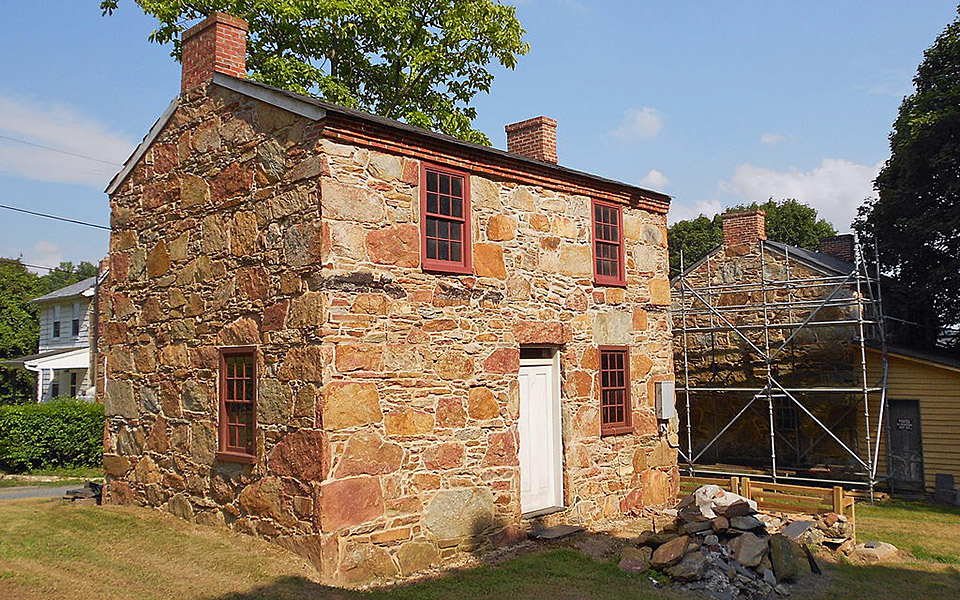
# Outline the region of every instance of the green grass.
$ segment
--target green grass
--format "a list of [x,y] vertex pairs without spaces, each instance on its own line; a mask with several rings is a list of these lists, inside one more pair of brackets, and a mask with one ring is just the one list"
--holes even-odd
[[0,480],[0,489],[7,488],[28,486],[49,487],[58,487],[68,485],[83,485],[86,481],[82,479],[58,479],[54,481],[38,481],[13,477],[7,477]]
[[39,476],[60,477],[82,479],[101,479],[105,476],[102,468],[86,467],[62,467],[50,469],[40,469],[29,471],[24,475]]
[[660,600],[675,598],[656,589],[645,576],[621,572],[613,561],[598,562],[571,548],[558,548],[454,573],[413,584],[366,592],[346,591],[319,585],[310,579],[316,574],[305,562],[277,546],[246,535],[190,524],[156,510],[113,506],[78,507],[54,501],[21,500],[0,502],[0,598],[58,598],[99,597],[121,600],[139,598],[250,600],[255,598],[341,600],[541,599]]
[[[122,507],[79,507],[55,501],[21,500],[0,502],[0,598],[45,599],[95,597],[116,599],[239,600],[269,599],[340,600],[467,600],[476,599],[541,600],[655,600],[679,598],[653,586],[647,577],[619,571],[614,561],[596,561],[572,548],[555,548],[392,588],[360,592],[335,589],[314,583],[315,572],[301,559],[272,544],[245,535],[190,524],[156,510]],[[811,600],[936,600],[960,597],[960,510],[917,504],[896,504],[857,508],[857,525],[860,541],[875,540],[891,542],[910,553],[902,562],[863,567],[844,562],[829,566],[827,576],[812,591],[791,596]]]

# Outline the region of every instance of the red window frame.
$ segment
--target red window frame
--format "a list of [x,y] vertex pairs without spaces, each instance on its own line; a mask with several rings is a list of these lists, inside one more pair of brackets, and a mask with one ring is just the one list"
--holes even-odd
[[[236,462],[254,463],[256,458],[257,389],[258,381],[258,356],[256,347],[239,347],[221,348],[219,354],[219,396],[218,459]],[[236,419],[231,420],[233,406],[249,406],[249,419],[246,423]],[[249,372],[245,367],[238,377],[234,369],[237,358],[245,362],[249,361]],[[243,444],[232,443],[231,431],[243,432]]]
[[[470,177],[466,172],[421,162],[420,176],[420,218],[421,262],[423,270],[447,273],[472,274],[472,264]],[[446,177],[458,178],[462,181],[461,188],[461,215],[445,214],[438,210],[434,212],[428,211],[428,194],[438,194],[438,204],[443,197],[448,201],[459,198],[453,193],[442,194],[439,187],[436,192],[428,190],[428,176],[435,173],[439,178]],[[461,253],[460,260],[446,260],[428,257],[428,246],[432,240],[441,243],[456,239],[449,236],[443,237],[439,230],[441,224],[450,225],[459,225],[461,234]],[[437,224],[436,235],[428,235],[428,224],[432,218]]]
[[624,346],[600,346],[599,386],[601,421],[601,436],[614,435],[632,432],[632,411],[630,369],[630,355],[629,348]]
[[[625,256],[623,238],[623,211],[621,205],[593,199],[591,206],[592,240],[592,253],[594,280],[598,285],[621,286],[626,286],[625,269]],[[608,264],[615,261],[613,267],[614,274],[601,273],[600,262]],[[598,221],[598,216],[607,218]]]

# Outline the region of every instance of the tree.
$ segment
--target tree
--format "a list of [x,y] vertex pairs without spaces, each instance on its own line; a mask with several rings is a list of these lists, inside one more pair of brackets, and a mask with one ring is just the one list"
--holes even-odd
[[[818,248],[820,239],[837,234],[835,228],[825,220],[818,218],[817,210],[793,198],[780,201],[770,199],[766,202],[735,206],[724,211],[754,210],[759,209],[765,211],[766,231],[768,239],[795,246],[814,250]],[[670,261],[671,277],[680,273],[680,250],[683,250],[684,266],[688,267],[703,257],[711,250],[722,243],[723,237],[721,213],[711,218],[701,215],[695,219],[678,222],[668,229],[668,245],[670,249]]]
[[40,278],[42,286],[42,294],[48,293],[87,279],[97,274],[98,270],[96,265],[86,261],[82,261],[75,266],[71,261],[61,262],[57,268],[50,271],[45,275]]
[[[3,259],[0,263],[0,360],[36,353],[39,334],[39,325],[35,306],[29,304],[29,300],[43,294],[43,288],[38,276],[30,272],[18,261]],[[14,404],[26,402],[33,396],[35,382],[33,375],[22,369],[0,366],[0,404]]]
[[[511,70],[530,47],[522,40],[524,31],[515,15],[515,8],[488,0],[135,0],[145,13],[156,18],[159,24],[149,40],[162,44],[173,42],[172,56],[180,60],[180,34],[187,22],[221,10],[249,21],[248,68],[255,80],[295,92],[314,95],[332,102],[440,131],[466,140],[489,145],[489,139],[470,125],[477,112],[470,104],[476,93],[489,92],[494,76],[486,67],[494,61]],[[105,16],[113,13],[120,0],[102,0],[100,6]]]
[[722,226],[719,214],[711,218],[701,214],[696,219],[680,221],[668,228],[668,242],[670,265],[670,276],[673,277],[681,272],[681,251],[683,260],[683,267],[688,268],[703,257],[713,249],[721,244],[723,240]]
[[854,228],[865,237],[875,241],[883,268],[911,291],[918,302],[931,304],[943,327],[960,324],[960,6],[958,15],[927,50],[914,78],[915,92],[904,98],[890,136],[891,155],[874,182],[879,197],[862,205]]

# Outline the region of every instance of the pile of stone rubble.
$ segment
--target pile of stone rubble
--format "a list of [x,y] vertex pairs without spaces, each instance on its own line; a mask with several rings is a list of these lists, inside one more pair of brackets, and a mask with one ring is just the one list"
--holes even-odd
[[[685,589],[701,591],[711,597],[725,600],[742,599],[762,599],[790,593],[786,585],[812,573],[819,574],[820,568],[802,537],[811,529],[810,525],[787,523],[785,519],[758,514],[756,503],[715,486],[704,486],[677,504],[675,522],[656,531],[645,531],[623,550],[620,565],[625,571],[642,572],[652,569],[667,575]],[[779,520],[780,532],[771,531],[764,521],[772,518]]]

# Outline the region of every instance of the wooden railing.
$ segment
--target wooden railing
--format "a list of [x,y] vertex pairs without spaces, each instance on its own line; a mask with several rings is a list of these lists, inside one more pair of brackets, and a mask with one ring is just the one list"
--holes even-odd
[[771,483],[756,481],[746,477],[714,478],[681,476],[680,481],[681,495],[690,494],[703,485],[716,485],[726,490],[757,502],[759,508],[794,513],[817,514],[831,512],[846,516],[853,524],[855,517],[855,498],[838,485],[832,488],[823,488]]

